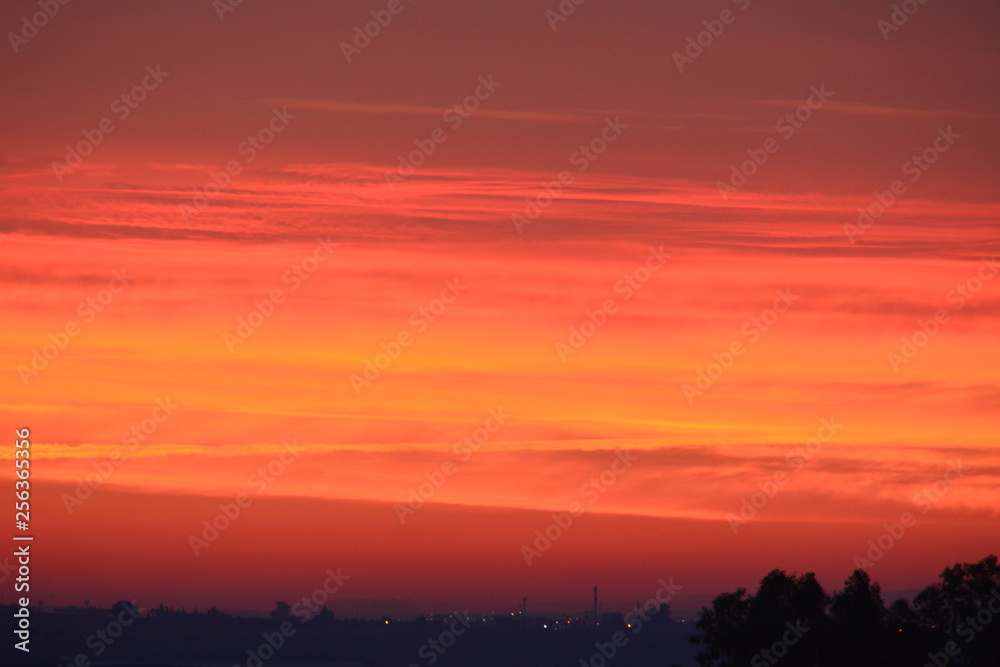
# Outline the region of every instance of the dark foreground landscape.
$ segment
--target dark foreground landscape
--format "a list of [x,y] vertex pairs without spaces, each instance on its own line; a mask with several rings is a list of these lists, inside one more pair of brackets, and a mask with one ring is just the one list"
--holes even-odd
[[[248,618],[211,610],[199,613],[162,607],[143,609],[125,600],[110,608],[29,609],[30,655],[9,654],[9,664],[74,665],[197,665],[383,667],[413,665],[599,667],[621,665],[639,667],[763,665],[810,666],[930,666],[988,667],[1000,664],[1000,622],[1000,566],[993,554],[977,563],[955,564],[911,600],[883,601],[880,588],[862,569],[854,571],[839,590],[829,595],[810,572],[796,577],[778,569],[765,575],[754,594],[742,589],[717,596],[710,606],[701,610],[697,623],[676,622],[667,603],[600,615],[545,617],[517,614],[482,616],[464,612],[409,620],[340,618],[326,607],[315,614],[302,614],[280,601],[268,618]],[[3,613],[8,618],[25,616],[18,606],[7,606]]]

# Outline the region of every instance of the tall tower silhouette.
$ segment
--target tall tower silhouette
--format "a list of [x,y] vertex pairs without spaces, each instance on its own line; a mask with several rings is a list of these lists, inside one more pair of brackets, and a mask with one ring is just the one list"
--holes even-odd
[[594,625],[598,625],[598,587],[594,585],[593,590],[593,613]]

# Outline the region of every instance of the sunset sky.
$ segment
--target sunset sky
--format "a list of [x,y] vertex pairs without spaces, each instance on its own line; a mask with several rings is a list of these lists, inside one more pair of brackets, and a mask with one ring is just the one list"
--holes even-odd
[[[460,608],[513,610],[526,595],[530,606],[575,610],[598,585],[609,610],[652,596],[661,577],[684,585],[673,606],[693,610],[718,592],[755,584],[770,568],[815,572],[828,591],[839,587],[869,546],[907,511],[917,519],[868,570],[890,592],[923,587],[947,565],[996,553],[1000,528],[1000,297],[998,223],[1000,5],[990,1],[928,2],[896,26],[891,2],[587,1],[564,18],[556,1],[243,2],[209,1],[68,3],[32,32],[37,2],[3,3],[1,198],[3,423],[32,432],[33,596],[53,605],[135,599],[140,605],[263,610],[312,592],[332,567],[352,577],[331,606],[337,613]],[[522,550],[575,502],[586,510],[537,558]],[[191,542],[240,493],[251,500],[229,527],[200,549]],[[777,492],[741,525],[732,519],[762,486]],[[409,501],[435,479],[444,481],[421,505]],[[0,476],[13,483],[12,449],[7,448]]]

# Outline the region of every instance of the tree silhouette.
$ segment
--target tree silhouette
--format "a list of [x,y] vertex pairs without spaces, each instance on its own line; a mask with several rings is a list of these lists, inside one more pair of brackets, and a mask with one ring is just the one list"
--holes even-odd
[[703,608],[696,626],[702,633],[701,639],[706,647],[698,656],[699,665],[707,666],[727,667],[738,664],[748,664],[750,653],[747,640],[747,622],[749,617],[750,599],[743,588],[739,588],[733,593],[723,593],[713,600],[711,608]]
[[272,618],[283,620],[289,618],[290,614],[290,607],[287,602],[277,601],[275,609],[271,613]]
[[781,660],[783,665],[813,665],[821,652],[821,639],[826,622],[825,612],[829,599],[812,572],[796,577],[776,568],[767,574],[760,582],[757,592],[752,596],[747,596],[744,589],[718,596],[713,602],[712,608],[702,610],[697,626],[703,633],[702,640],[707,648],[697,657],[700,665],[723,667],[730,665],[770,664],[763,653],[788,638],[790,642],[778,647],[783,656]]
[[845,582],[844,589],[834,595],[830,607],[834,642],[830,646],[830,652],[845,664],[874,667],[884,665],[888,647],[888,635],[885,623],[885,608],[879,584],[871,582],[869,575],[863,569],[856,569]]
[[961,563],[945,569],[940,576],[941,581],[925,588],[914,598],[915,606],[925,623],[936,630],[938,645],[943,646],[947,640],[955,642],[968,664],[997,664],[988,662],[1000,654],[1000,607],[1000,568],[996,555],[991,555],[976,563]]
[[127,600],[123,600],[114,603],[111,608],[112,615],[117,617],[123,613],[134,618],[139,617],[139,611],[137,606],[133,603]]
[[[782,667],[805,665],[812,667],[888,667],[932,664],[965,667],[997,667],[1000,650],[1000,566],[995,555],[991,555],[976,563],[957,564],[942,571],[940,581],[922,590],[911,603],[905,599],[896,600],[887,610],[879,587],[864,570],[856,569],[830,599],[811,572],[797,578],[777,569],[769,573],[762,579],[756,594],[749,596],[744,588],[715,597],[710,608],[702,608],[697,623],[704,649],[697,658],[701,666],[776,665],[778,658],[773,648],[790,623],[805,623],[809,630],[779,656]],[[772,654],[760,653],[771,648]]]

